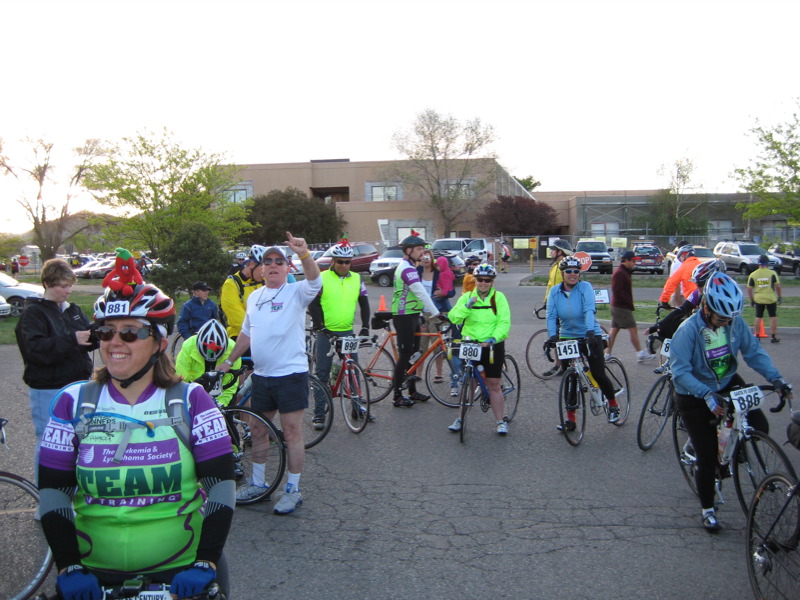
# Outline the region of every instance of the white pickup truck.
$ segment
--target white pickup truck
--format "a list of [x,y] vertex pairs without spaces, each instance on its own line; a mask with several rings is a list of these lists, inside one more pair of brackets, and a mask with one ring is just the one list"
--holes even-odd
[[493,247],[495,245],[484,238],[442,238],[434,241],[432,245],[432,249],[442,251],[451,252],[455,253],[463,259],[473,256],[477,256],[483,262],[487,261],[489,254],[495,255]]

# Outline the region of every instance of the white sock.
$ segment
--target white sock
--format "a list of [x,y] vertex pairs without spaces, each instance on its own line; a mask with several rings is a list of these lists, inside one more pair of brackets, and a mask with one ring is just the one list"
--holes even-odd
[[301,475],[300,473],[295,473],[287,472],[287,491],[291,491],[292,487],[295,491],[299,491],[299,482]]
[[266,486],[265,477],[265,470],[266,464],[253,463],[253,485],[264,487]]
[[709,509],[704,508],[703,510],[702,508],[702,516],[706,516],[708,514],[715,514],[715,509],[713,508],[707,508]]

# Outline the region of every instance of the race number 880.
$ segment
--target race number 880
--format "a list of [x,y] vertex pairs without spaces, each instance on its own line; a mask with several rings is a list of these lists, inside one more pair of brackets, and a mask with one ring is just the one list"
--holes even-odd
[[470,344],[462,343],[459,353],[459,357],[463,360],[479,360],[481,356],[482,348],[480,344]]

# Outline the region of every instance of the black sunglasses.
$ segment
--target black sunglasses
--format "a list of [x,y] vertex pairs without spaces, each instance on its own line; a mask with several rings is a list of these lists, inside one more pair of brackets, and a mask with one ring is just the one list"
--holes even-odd
[[95,330],[98,339],[102,341],[111,341],[117,332],[120,338],[123,342],[130,343],[139,340],[143,340],[152,335],[152,328],[148,327],[143,327],[139,328],[133,327],[127,327],[117,330],[107,326],[101,326]]
[[482,283],[492,282],[493,280],[492,278],[476,277],[476,281]]
[[344,265],[347,264],[351,264],[351,260],[336,259],[336,264]]
[[281,258],[264,258],[263,260],[263,264],[266,265],[270,265],[274,263],[279,266],[286,264],[285,260]]

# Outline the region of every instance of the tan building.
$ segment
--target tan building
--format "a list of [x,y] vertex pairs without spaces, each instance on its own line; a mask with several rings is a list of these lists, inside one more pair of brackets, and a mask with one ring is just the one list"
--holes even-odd
[[234,197],[246,198],[292,187],[325,202],[334,202],[347,224],[347,232],[351,241],[371,242],[384,248],[407,236],[413,228],[426,240],[453,235],[459,237],[487,237],[475,224],[476,214],[488,203],[500,195],[533,197],[494,159],[474,159],[470,161],[454,161],[456,173],[442,173],[440,184],[442,190],[463,194],[462,209],[455,212],[448,227],[444,220],[431,206],[423,188],[430,183],[416,175],[412,161],[389,161],[351,162],[347,159],[294,163],[239,165],[241,184],[233,191]]

